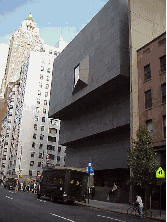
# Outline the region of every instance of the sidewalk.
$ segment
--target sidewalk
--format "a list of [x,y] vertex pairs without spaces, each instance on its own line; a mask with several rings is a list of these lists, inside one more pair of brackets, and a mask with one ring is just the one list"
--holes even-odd
[[[126,214],[127,213],[127,209],[131,206],[129,204],[113,203],[101,201],[93,200],[89,200],[89,204],[88,205],[88,200],[86,200],[86,203],[80,202],[75,202],[78,204],[87,206],[99,209],[103,209],[104,210],[113,212],[122,213]],[[163,221],[166,221],[166,211],[162,210],[161,213],[161,218],[160,215],[160,211],[158,210],[152,210],[152,218],[155,219]]]

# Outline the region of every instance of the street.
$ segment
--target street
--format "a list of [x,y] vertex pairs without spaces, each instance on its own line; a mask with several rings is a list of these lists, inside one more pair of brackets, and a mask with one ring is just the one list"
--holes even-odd
[[[3,222],[36,222],[40,221],[51,222],[55,221],[58,222],[68,221],[75,222],[86,222],[90,221],[95,222],[103,222],[103,221],[107,222],[111,221],[128,222],[134,222],[141,221],[141,219],[132,216],[128,217],[127,215],[114,213],[115,212],[107,212],[100,210],[74,204],[75,205],[69,205],[61,203],[52,203],[49,199],[44,197],[39,199],[38,200],[37,195],[25,192],[20,191],[16,195],[13,190],[4,189],[3,185],[0,185],[0,221]],[[142,221],[152,222],[158,220],[148,219],[142,219]]]

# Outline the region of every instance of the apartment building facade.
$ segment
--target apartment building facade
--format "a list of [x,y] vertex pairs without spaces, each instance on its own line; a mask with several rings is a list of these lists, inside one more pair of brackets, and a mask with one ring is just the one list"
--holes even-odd
[[13,86],[13,92],[10,94],[8,102],[7,112],[4,117],[2,121],[1,139],[0,144],[1,142],[0,155],[0,162],[1,172],[5,174],[6,174],[6,172],[10,170],[10,174],[11,172],[10,168],[13,167],[15,168],[16,162],[17,150],[14,149],[13,140],[13,133],[12,135],[14,124],[15,117],[15,113],[17,102],[18,92],[19,84],[18,86],[17,84]]
[[[25,60],[22,66],[20,77],[20,80],[16,84],[9,96],[10,99],[15,95],[14,101],[16,104],[12,107],[14,114],[11,131],[12,135],[11,140],[8,144],[12,144],[14,153],[11,152],[12,147],[9,147],[7,161],[5,169],[2,169],[5,175],[18,174],[22,175],[24,179],[31,176],[31,177],[36,178],[41,172],[44,165],[58,165],[65,166],[65,147],[59,145],[59,137],[60,121],[58,120],[48,118],[49,103],[54,58],[59,55],[60,49],[43,44],[35,47],[34,49]],[[4,166],[4,161],[2,165]]]
[[[139,49],[137,52],[138,84],[139,106],[139,126],[146,126],[150,132],[153,138],[154,144],[154,148],[156,155],[156,157],[161,167],[166,171],[166,32],[165,32]],[[152,192],[152,207],[158,207],[159,199],[156,194],[159,193],[159,186],[154,186]],[[162,198],[163,208],[165,207],[166,199],[166,183],[163,183],[162,188]]]
[[33,19],[31,13],[30,13],[28,17],[22,22],[20,28],[16,31],[13,34],[10,39],[9,48],[6,65],[5,74],[2,81],[0,92],[0,98],[4,99],[7,85],[11,82],[16,82],[17,79],[19,79],[22,63],[26,58],[31,50],[33,50],[34,46],[39,45],[37,44],[43,43],[43,40],[40,38],[39,29]]

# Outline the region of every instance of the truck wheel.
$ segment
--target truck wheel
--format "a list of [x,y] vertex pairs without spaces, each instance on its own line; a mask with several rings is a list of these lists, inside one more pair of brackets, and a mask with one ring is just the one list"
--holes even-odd
[[50,196],[51,203],[52,202],[54,202],[55,201],[54,192],[52,192]]

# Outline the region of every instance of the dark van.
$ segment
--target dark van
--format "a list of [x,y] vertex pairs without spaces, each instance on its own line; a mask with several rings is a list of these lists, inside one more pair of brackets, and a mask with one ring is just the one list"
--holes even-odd
[[87,173],[80,170],[77,170],[77,168],[70,169],[66,167],[62,167],[64,168],[48,168],[43,170],[40,180],[37,192],[38,198],[45,195],[45,196],[50,197],[50,198],[52,202],[57,201],[62,201],[67,202],[72,204],[76,201],[85,201],[85,197],[87,186],[88,175]]

